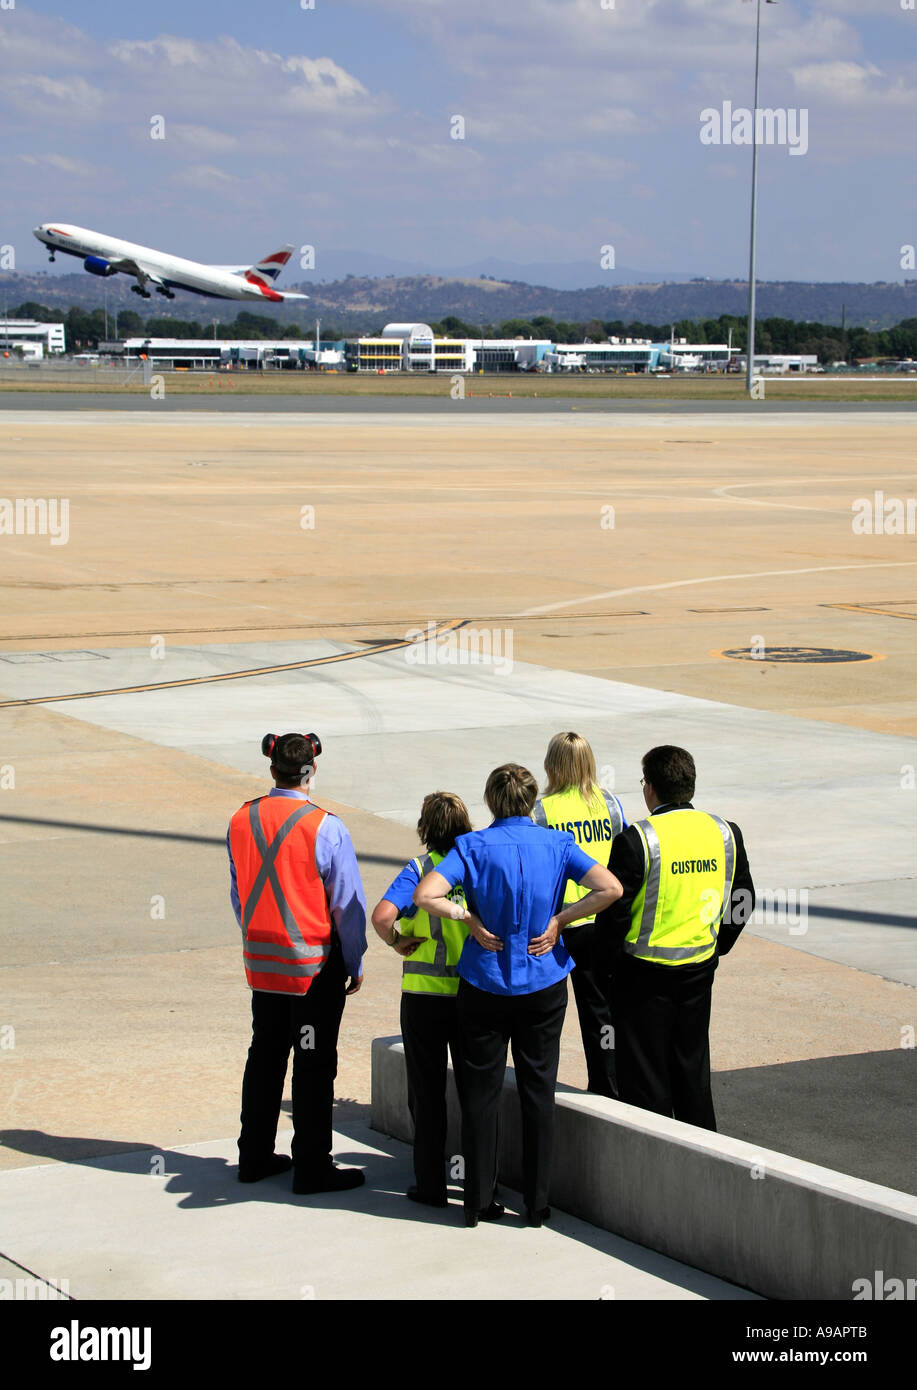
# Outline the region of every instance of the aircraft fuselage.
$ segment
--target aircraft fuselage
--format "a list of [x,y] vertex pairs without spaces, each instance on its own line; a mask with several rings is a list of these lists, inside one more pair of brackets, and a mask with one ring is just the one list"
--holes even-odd
[[171,297],[170,291],[180,289],[208,297],[281,303],[286,299],[305,299],[305,295],[280,293],[271,287],[271,281],[288,258],[292,247],[287,247],[267,259],[279,264],[261,272],[258,266],[233,268],[211,266],[182,258],[70,224],[55,222],[43,224],[33,230],[36,238],[47,246],[53,258],[58,252],[84,260],[85,269],[103,278],[116,273],[132,274],[144,296],[148,296],[148,285]]

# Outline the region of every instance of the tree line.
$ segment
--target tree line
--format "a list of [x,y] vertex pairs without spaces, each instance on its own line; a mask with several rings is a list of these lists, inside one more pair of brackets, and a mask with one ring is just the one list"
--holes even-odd
[[[512,319],[496,324],[470,324],[452,315],[430,325],[437,336],[465,338],[542,338],[556,343],[601,342],[611,338],[645,338],[659,343],[674,336],[695,344],[726,343],[731,339],[734,350],[744,352],[747,346],[747,317],[729,315],[661,324],[619,320],[570,323],[537,314],[530,319]],[[873,331],[855,325],[849,328],[771,316],[756,321],[756,353],[815,354],[822,364],[880,358],[917,358],[917,318],[909,318],[890,328]],[[179,339],[312,339],[314,330],[246,310],[239,311],[232,320],[191,321],[165,316],[143,317],[133,309],[107,315],[109,338],[156,337]],[[103,310],[72,307],[63,315],[37,302],[27,302],[10,311],[10,318],[31,318],[43,322],[64,321],[68,347],[96,349],[105,338],[106,322]],[[322,341],[337,341],[349,335],[332,323],[322,327]],[[380,323],[368,336],[382,332]]]
[[[107,340],[131,337],[155,337],[185,340],[220,339],[284,340],[291,339],[314,339],[314,325],[304,332],[298,324],[279,323],[276,319],[242,310],[231,320],[204,321],[185,320],[168,316],[145,317],[133,310],[121,310],[107,314]],[[102,309],[86,309],[74,305],[65,314],[36,302],[26,302],[9,311],[9,318],[28,318],[43,322],[63,322],[68,349],[72,347],[95,350],[106,338],[106,316]],[[335,341],[344,336],[334,324],[322,329],[322,342]]]

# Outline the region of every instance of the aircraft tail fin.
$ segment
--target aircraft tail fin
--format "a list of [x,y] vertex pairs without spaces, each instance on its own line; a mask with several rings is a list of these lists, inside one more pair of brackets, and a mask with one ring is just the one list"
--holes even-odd
[[272,288],[280,273],[289,260],[294,248],[292,244],[287,244],[281,249],[272,253],[254,265],[248,268],[245,277],[249,282],[259,284],[266,288]]

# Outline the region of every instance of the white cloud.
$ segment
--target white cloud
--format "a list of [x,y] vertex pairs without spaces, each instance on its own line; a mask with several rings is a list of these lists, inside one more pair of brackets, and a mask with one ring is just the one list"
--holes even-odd
[[211,191],[221,192],[231,187],[238,186],[242,180],[236,175],[228,173],[215,166],[202,164],[186,167],[172,176],[173,183]]
[[23,154],[18,155],[21,162],[29,166],[52,169],[56,172],[82,178],[94,178],[98,171],[93,165],[81,160],[54,153],[36,154],[37,155]]
[[[193,66],[200,68],[209,65],[213,52],[214,45],[201,43],[193,39],[164,35],[152,40],[116,40],[108,46],[109,53],[121,62],[138,68],[155,69],[164,64],[171,67]],[[230,41],[240,51],[240,46]]]
[[329,58],[310,59],[303,57],[290,57],[282,62],[282,71],[292,73],[298,73],[310,89],[328,91],[339,97],[355,97],[364,98],[368,96],[366,89],[357,79]]
[[238,147],[239,140],[225,131],[219,131],[207,126],[170,122],[167,128],[167,138],[176,140],[198,152],[210,152],[214,153],[227,152]]
[[[253,113],[267,109],[290,112],[337,115],[374,110],[374,100],[361,81],[329,57],[288,56],[246,46],[228,36],[206,41],[163,35],[151,40],[116,40],[108,45],[108,53],[122,72],[112,74],[115,81],[129,80],[134,88],[162,101],[166,93],[171,104],[178,101],[186,112],[218,109],[238,120],[239,92],[244,91],[244,107]],[[182,87],[176,86],[177,73],[182,74]]]
[[107,98],[103,90],[91,84],[81,75],[70,75],[56,78],[34,74],[14,74],[6,79],[4,85],[4,97],[9,106],[17,112],[30,116],[41,114],[56,121],[64,118],[69,122],[77,120],[97,120],[103,113]]
[[794,82],[801,95],[822,97],[831,103],[847,107],[852,103],[859,105],[865,103],[893,106],[910,103],[917,111],[917,89],[912,85],[906,85],[901,75],[890,81],[885,73],[872,63],[864,64],[836,61],[801,66],[791,69]]
[[97,55],[97,47],[89,37],[76,27],[56,17],[51,24],[42,16],[37,15],[22,7],[3,15],[0,24],[0,72],[12,73],[27,70],[35,66],[45,70],[61,67],[69,69],[94,66]]

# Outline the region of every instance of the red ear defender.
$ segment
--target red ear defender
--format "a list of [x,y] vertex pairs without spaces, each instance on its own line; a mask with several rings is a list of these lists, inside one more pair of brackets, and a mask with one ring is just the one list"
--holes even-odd
[[[319,736],[313,732],[309,734],[299,735],[311,748],[312,761],[322,753],[322,745]],[[278,735],[266,734],[262,738],[261,749],[263,755],[272,759],[278,739]]]

